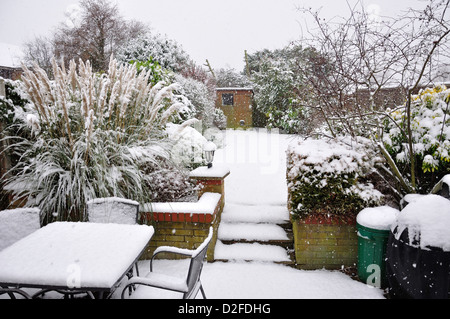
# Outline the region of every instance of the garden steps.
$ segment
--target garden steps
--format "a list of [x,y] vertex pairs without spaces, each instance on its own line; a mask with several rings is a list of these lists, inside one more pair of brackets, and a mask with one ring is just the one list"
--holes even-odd
[[289,265],[294,265],[293,250],[294,245],[293,242],[292,226],[289,220],[289,214],[285,206],[277,205],[248,205],[236,203],[229,204],[227,203],[223,212],[218,232],[218,240],[215,249],[215,261],[243,261],[247,262],[256,261],[279,263]]
[[222,222],[237,223],[247,223],[245,222],[254,223],[261,223],[282,224],[289,223],[289,213],[286,207],[281,205],[272,205],[268,204],[256,205],[250,205],[243,203],[230,203],[226,202],[222,216]]

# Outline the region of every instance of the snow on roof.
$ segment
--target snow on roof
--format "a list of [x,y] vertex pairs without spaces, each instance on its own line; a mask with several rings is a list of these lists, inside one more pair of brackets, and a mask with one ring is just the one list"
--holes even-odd
[[21,66],[21,60],[23,59],[23,55],[22,48],[19,46],[6,43],[1,43],[0,41],[0,66],[13,68],[17,68]]
[[216,88],[217,91],[253,91],[253,88],[250,88],[246,87],[248,88],[238,87],[226,87],[224,88]]

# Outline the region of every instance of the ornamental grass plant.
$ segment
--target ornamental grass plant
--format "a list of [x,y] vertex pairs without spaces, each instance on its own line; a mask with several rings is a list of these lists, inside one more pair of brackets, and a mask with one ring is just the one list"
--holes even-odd
[[31,71],[25,65],[21,90],[28,101],[24,111],[17,112],[14,132],[22,132],[18,135],[6,137],[10,144],[8,151],[18,155],[19,159],[9,172],[3,187],[13,195],[15,200],[23,200],[27,206],[38,206],[44,214],[45,221],[85,221],[85,203],[92,198],[114,196],[132,199],[142,203],[150,201],[152,189],[151,181],[146,172],[155,170],[160,163],[170,161],[170,144],[164,132],[165,125],[185,106],[177,94],[178,84],[154,83],[150,82],[151,70],[138,72],[135,65],[121,65],[111,58],[108,71],[100,74],[93,72],[89,61],[76,63],[73,59],[68,70],[53,61],[54,80],[50,80],[46,72],[36,64]]

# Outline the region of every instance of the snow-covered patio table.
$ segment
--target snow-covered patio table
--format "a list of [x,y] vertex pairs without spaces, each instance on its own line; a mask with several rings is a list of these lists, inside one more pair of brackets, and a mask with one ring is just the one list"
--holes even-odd
[[[0,287],[27,288],[40,288],[41,292],[49,290],[61,290],[69,293],[88,292],[92,295],[101,298],[108,298],[120,284],[122,280],[141,256],[154,233],[154,227],[143,225],[102,224],[82,222],[55,222],[44,227],[6,248],[0,252]],[[38,293],[33,296],[41,295]]]

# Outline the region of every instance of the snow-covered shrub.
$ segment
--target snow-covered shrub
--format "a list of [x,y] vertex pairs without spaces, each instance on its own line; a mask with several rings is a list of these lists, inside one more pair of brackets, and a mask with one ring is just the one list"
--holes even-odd
[[213,125],[216,95],[215,94],[215,90],[211,90],[207,85],[202,82],[192,78],[186,77],[180,74],[175,74],[175,81],[180,84],[182,88],[181,93],[186,96],[189,101],[190,107],[193,117],[202,120],[202,129],[205,130]]
[[203,135],[205,137],[207,141],[213,142],[216,146],[216,147],[220,149],[225,147],[225,139],[226,131],[217,127],[213,127],[206,130],[205,131]]
[[214,108],[213,113],[213,126],[221,130],[225,130],[227,127],[227,118],[223,111],[224,110],[222,110],[218,108]]
[[13,173],[4,186],[17,198],[27,198],[27,205],[37,205],[49,220],[83,220],[86,201],[99,197],[121,197],[143,202],[150,200],[152,191],[144,171],[159,166],[160,158],[167,159],[169,145],[164,129],[171,116],[184,107],[173,92],[179,88],[177,84],[166,85],[163,81],[154,85],[148,80],[152,71],[137,72],[135,65],[121,65],[111,58],[108,72],[101,74],[94,73],[89,62],[77,64],[71,60],[69,70],[60,68],[53,60],[54,81],[50,81],[46,73],[35,64],[33,72],[24,66],[22,90],[29,101],[25,112],[18,113],[20,130],[30,132],[11,145],[15,153],[20,154],[20,160],[13,168]]
[[204,154],[203,147],[207,141],[205,137],[195,129],[189,126],[185,126],[171,123],[168,123],[166,130],[171,141],[172,141],[173,145],[170,152],[172,157],[173,162],[185,168],[193,169],[206,164]]
[[[417,179],[418,191],[421,193],[428,193],[435,184],[445,175],[450,171],[450,90],[442,85],[420,91],[418,95],[413,96],[411,106],[411,123],[412,139],[417,167],[422,169],[417,172]],[[406,113],[405,106],[394,111],[389,111],[391,120],[386,121],[385,132],[383,139],[385,147],[401,171],[409,172],[410,159],[408,142],[408,138],[406,134]],[[408,181],[411,176],[405,176]]]
[[169,72],[161,67],[159,63],[155,61],[151,57],[147,60],[143,61],[137,60],[132,60],[127,62],[130,64],[134,64],[137,68],[139,73],[143,71],[144,70],[149,71],[151,72],[151,76],[149,79],[150,82],[154,84],[159,83],[157,82],[163,81],[170,82],[169,73]]
[[6,95],[4,96],[0,96],[0,118],[3,124],[8,125],[14,122],[15,109],[19,108],[23,110],[28,101],[22,97],[20,90],[18,88],[20,84],[19,81],[13,81],[8,79],[4,79]]
[[[7,145],[13,141],[3,139],[7,135],[12,135],[14,136],[20,134],[17,127],[13,125],[15,121],[15,110],[19,113],[24,111],[25,106],[28,102],[27,100],[23,99],[18,88],[19,82],[6,79],[4,80],[5,88],[5,96],[0,95],[0,163],[11,163],[13,166],[19,158],[14,154],[8,151]],[[0,209],[6,209],[8,205],[8,195],[3,193],[3,185],[0,183]],[[4,170],[7,166],[3,164],[0,168],[0,176],[6,173]]]
[[304,74],[299,71],[298,62],[299,64],[306,51],[300,46],[294,45],[290,45],[281,49],[272,51],[264,50],[255,53],[249,56],[249,66],[252,73],[252,82],[255,93],[256,111],[265,115],[267,119],[266,123],[268,128],[278,128],[290,133],[305,133],[312,129],[311,127],[314,121],[310,120],[310,110],[304,106],[311,104],[310,97],[315,94],[308,88],[304,79]]
[[379,159],[375,157],[369,158],[363,150],[365,146],[361,143],[350,144],[335,140],[321,140],[308,139],[304,141],[293,141],[289,146],[287,152],[287,177],[290,213],[296,218],[305,218],[309,216],[328,217],[340,219],[354,218],[364,207],[377,206],[382,202],[382,194],[365,178],[371,173],[375,162]]
[[222,68],[215,71],[216,83],[217,87],[221,88],[238,87],[252,87],[252,82],[248,79],[246,75],[236,71],[235,69],[230,68],[226,69]]
[[192,198],[197,198],[197,189],[193,182],[189,179],[188,170],[185,171],[173,168],[173,167],[169,162],[166,168],[157,167],[159,168],[153,172],[147,174],[147,180],[152,190],[150,202],[165,202],[188,201]]
[[144,62],[150,59],[154,62],[159,63],[163,68],[178,72],[186,65],[187,65],[190,59],[188,55],[177,42],[159,34],[147,34],[137,38],[131,39],[120,49],[118,51],[117,56],[117,60],[122,62],[139,61]]

